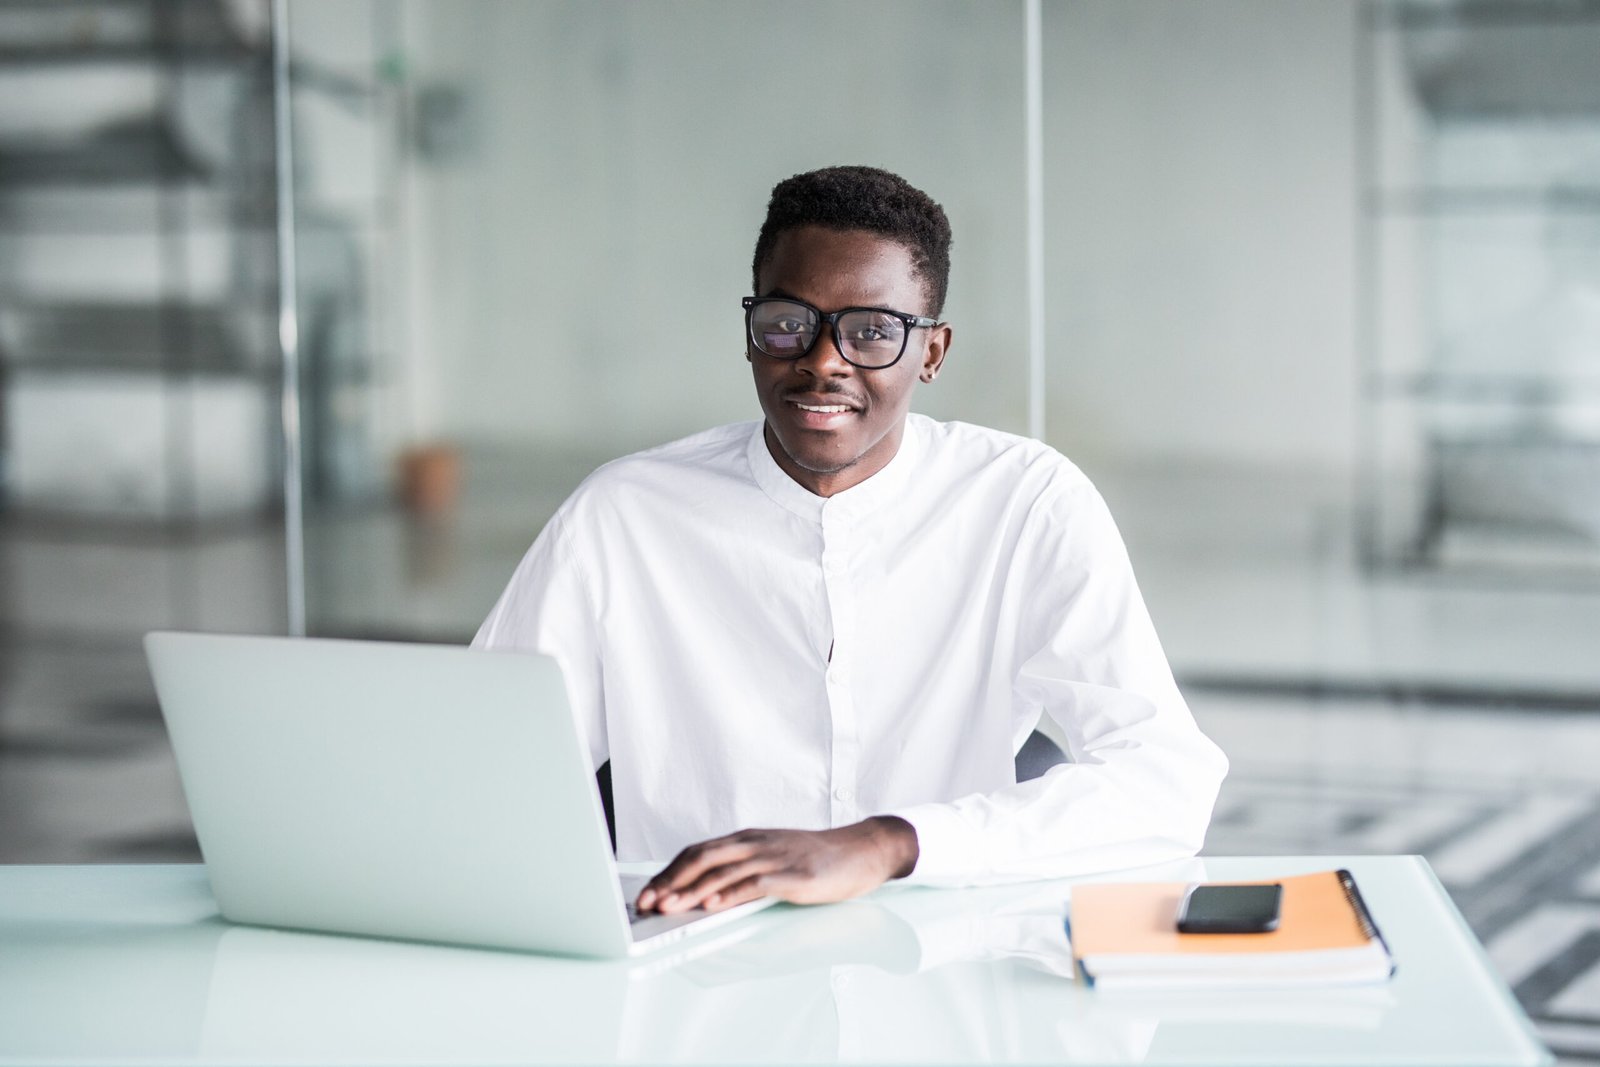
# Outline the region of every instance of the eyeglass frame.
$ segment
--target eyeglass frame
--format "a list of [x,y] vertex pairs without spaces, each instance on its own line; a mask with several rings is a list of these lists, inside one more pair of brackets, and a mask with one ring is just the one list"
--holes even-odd
[[[767,351],[756,341],[753,330],[753,310],[758,304],[775,301],[785,302],[805,307],[819,317],[819,326],[825,322],[831,331],[835,348],[841,358],[855,367],[865,370],[885,370],[897,365],[909,347],[910,331],[917,328],[935,327],[941,324],[940,320],[881,307],[867,306],[847,307],[828,314],[805,301],[789,296],[743,296],[740,302],[746,313],[746,337],[757,352],[769,358],[790,362],[805,358],[815,348],[824,333],[820,328],[810,344],[802,351],[791,356],[776,355]],[[862,365],[846,355],[837,321],[844,315],[859,311],[885,314],[901,320],[906,329],[900,351],[892,361],[879,365]]]

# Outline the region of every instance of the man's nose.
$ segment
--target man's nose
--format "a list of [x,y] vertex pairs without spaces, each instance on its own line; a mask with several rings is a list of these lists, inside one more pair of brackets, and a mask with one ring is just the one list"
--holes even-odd
[[853,365],[842,356],[835,338],[835,332],[828,324],[824,323],[817,339],[810,350],[797,363],[802,369],[821,377],[847,376],[853,371]]

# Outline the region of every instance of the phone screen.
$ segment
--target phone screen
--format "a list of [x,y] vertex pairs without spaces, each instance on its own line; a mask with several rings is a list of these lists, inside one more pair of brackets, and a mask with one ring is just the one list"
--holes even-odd
[[1211,885],[1201,884],[1190,887],[1180,907],[1177,926],[1181,933],[1251,933],[1268,932],[1277,928],[1282,892],[1282,884],[1260,885]]

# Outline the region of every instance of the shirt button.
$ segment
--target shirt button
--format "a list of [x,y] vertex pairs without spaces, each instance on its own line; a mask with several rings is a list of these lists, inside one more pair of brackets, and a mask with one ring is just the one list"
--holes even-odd
[[834,796],[838,801],[849,803],[853,798],[853,792],[848,788],[842,786],[835,789]]
[[827,675],[827,679],[830,684],[837,685],[842,685],[845,680],[845,673],[842,668],[836,667],[828,671]]
[[837,555],[824,560],[824,568],[827,573],[836,575],[842,573],[845,569],[845,561]]

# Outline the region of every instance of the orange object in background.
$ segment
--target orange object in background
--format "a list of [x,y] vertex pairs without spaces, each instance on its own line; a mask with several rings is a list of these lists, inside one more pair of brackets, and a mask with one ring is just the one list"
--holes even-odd
[[460,495],[462,461],[460,451],[456,446],[445,444],[430,444],[403,450],[398,459],[398,484],[400,500],[408,512],[420,517],[437,517],[453,511]]

